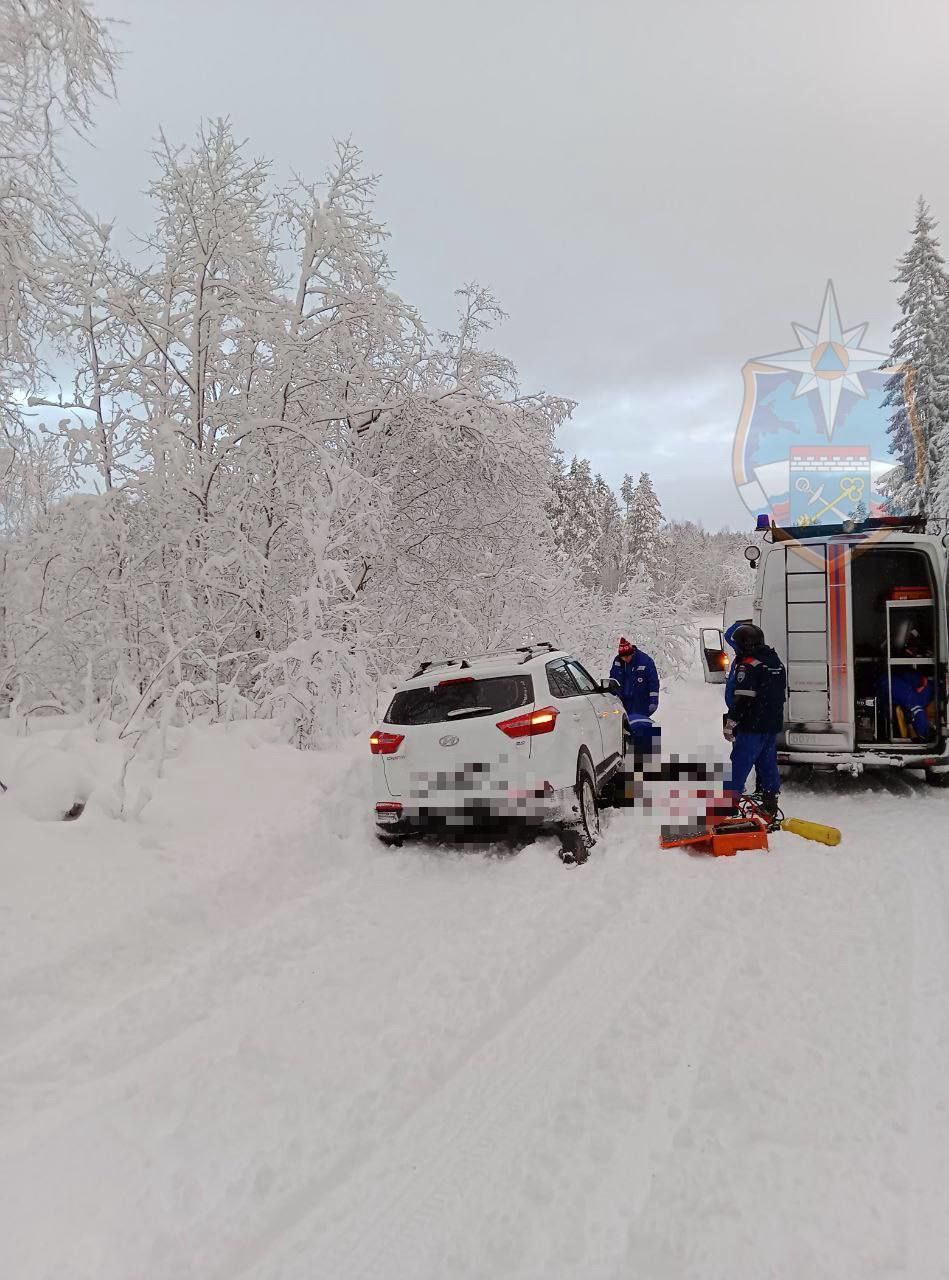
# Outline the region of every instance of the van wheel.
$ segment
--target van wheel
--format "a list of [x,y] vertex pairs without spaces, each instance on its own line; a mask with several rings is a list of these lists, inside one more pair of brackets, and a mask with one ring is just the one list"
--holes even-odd
[[581,863],[587,860],[589,851],[596,842],[600,833],[600,821],[594,774],[588,760],[584,757],[580,762],[576,787],[579,813],[579,821],[561,830],[561,858],[566,863]]
[[932,786],[942,788],[949,787],[949,771],[938,770],[930,767],[925,770],[925,775],[927,783]]

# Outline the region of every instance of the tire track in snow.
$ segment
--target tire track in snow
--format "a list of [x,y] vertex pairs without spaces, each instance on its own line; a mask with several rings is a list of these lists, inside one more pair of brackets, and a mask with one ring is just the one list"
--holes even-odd
[[[949,901],[944,868],[945,850],[930,842],[918,851],[912,874],[913,912],[913,967],[911,1065],[909,1200],[907,1232],[909,1261],[908,1276],[921,1278],[949,1277],[949,1191],[949,983]],[[934,1128],[940,1138],[933,1139]]]
[[[82,1081],[113,1071],[168,1038],[173,1028],[182,1032],[212,1011],[220,994],[259,971],[260,961],[299,954],[297,948],[311,936],[314,907],[327,911],[351,889],[351,877],[341,877],[314,885],[309,873],[262,913],[238,911],[224,934],[207,942],[208,929],[204,920],[203,945],[193,946],[174,960],[107,1000],[81,1007],[71,1018],[51,1020],[0,1052],[7,1087],[18,1078],[39,1083],[55,1066],[65,1075],[72,1072]],[[223,926],[235,903],[217,901],[214,914]],[[260,945],[278,932],[281,940],[276,948]],[[70,1083],[61,1076],[52,1081],[58,1089]]]
[[[431,894],[437,899],[443,887],[429,880],[419,884],[408,864],[376,862],[360,874],[341,877],[329,887],[321,885],[258,918],[251,929],[238,930],[218,943],[188,954],[179,965],[169,968],[116,1001],[84,1010],[67,1023],[53,1025],[3,1055],[4,1079],[0,1094],[0,1120],[8,1143],[21,1125],[34,1139],[38,1131],[108,1106],[102,1082],[112,1080],[112,1095],[119,1099],[128,1070],[155,1054],[169,1052],[221,1010],[240,1002],[245,1019],[250,1008],[260,1006],[265,1017],[277,1017],[280,1010],[292,1009],[298,997],[300,970],[333,971],[343,962],[347,946],[361,947],[359,932],[348,933],[346,915],[350,911],[355,923],[362,894],[386,897],[393,942]],[[555,971],[568,962],[574,948],[583,944],[583,936],[571,935],[550,957]],[[550,875],[566,874],[555,863]],[[382,874],[382,889],[373,868]]]
[[[567,1091],[602,1034],[636,996],[637,984],[681,937],[708,899],[708,880],[678,882],[673,893],[667,880],[659,883],[659,896],[671,899],[635,937],[635,912],[621,906],[595,936],[521,1005],[483,1031],[463,1061],[403,1121],[402,1125],[374,1148],[356,1153],[289,1198],[266,1230],[243,1242],[218,1273],[220,1280],[236,1280],[240,1276],[361,1277],[382,1275],[420,1280],[425,1263],[457,1214],[464,1211],[465,1190],[475,1176],[482,1182],[516,1156],[527,1115],[535,1120]],[[694,899],[686,908],[685,897],[690,890]]]
[[780,836],[780,877],[758,912],[736,922],[746,956],[724,996],[689,1121],[671,1153],[656,1166],[653,1187],[630,1226],[628,1250],[610,1274],[674,1277],[900,1275],[936,1280],[932,1270],[904,1270],[906,1185],[895,1165],[904,1166],[908,1149],[910,968],[904,945],[912,937],[911,888],[918,868],[893,864],[898,848],[861,849],[858,842],[834,852],[789,843]]

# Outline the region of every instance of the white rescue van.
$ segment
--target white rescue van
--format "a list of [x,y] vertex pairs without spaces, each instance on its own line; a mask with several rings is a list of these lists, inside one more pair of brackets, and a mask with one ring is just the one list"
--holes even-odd
[[[858,772],[868,766],[923,768],[934,785],[949,785],[949,689],[947,685],[947,552],[943,537],[925,533],[920,522],[886,517],[853,525],[799,529],[768,528],[760,543],[746,548],[745,556],[757,569],[751,601],[729,601],[725,611],[725,626],[743,615],[758,625],[787,668],[788,684],[784,731],[779,742],[779,760],[786,764],[809,764]],[[716,658],[706,627],[701,636],[704,672],[708,682],[720,682],[721,660]],[[902,692],[910,686],[924,714],[899,705]]]

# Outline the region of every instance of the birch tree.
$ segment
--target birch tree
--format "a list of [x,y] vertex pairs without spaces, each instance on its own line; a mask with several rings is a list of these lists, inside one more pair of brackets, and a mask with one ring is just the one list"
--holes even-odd
[[59,304],[58,285],[61,260],[94,231],[94,225],[74,200],[71,180],[61,157],[60,140],[64,128],[83,133],[89,128],[95,100],[110,92],[117,59],[106,27],[81,0],[0,0],[0,339],[0,429],[9,436],[23,428],[20,406],[27,393],[36,389],[44,371],[44,344]]

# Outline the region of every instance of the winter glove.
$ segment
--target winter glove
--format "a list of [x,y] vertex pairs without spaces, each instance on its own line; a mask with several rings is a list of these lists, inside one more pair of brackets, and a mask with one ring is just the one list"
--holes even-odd
[[733,743],[735,739],[735,735],[737,724],[726,715],[723,718],[723,733],[724,737],[729,743]]
[[658,708],[658,698],[651,698],[648,707],[648,716],[651,717],[655,714]]

